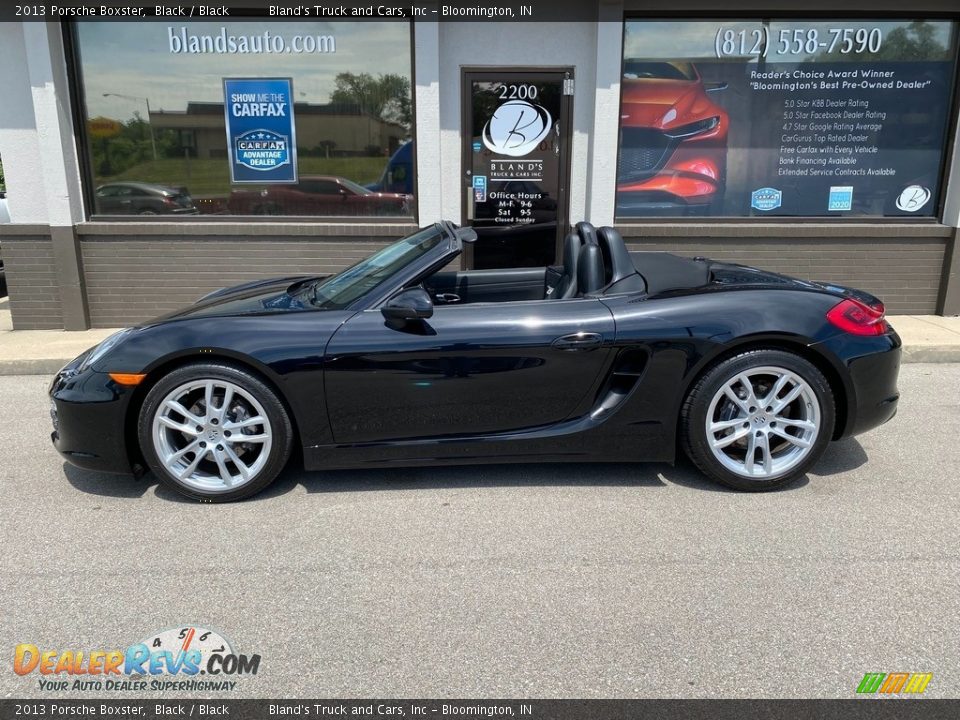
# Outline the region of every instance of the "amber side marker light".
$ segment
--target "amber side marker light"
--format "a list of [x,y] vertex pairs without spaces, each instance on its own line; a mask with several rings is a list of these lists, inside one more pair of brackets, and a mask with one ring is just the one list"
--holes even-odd
[[142,382],[146,378],[146,373],[121,373],[111,372],[107,375],[119,385],[130,386],[135,386]]

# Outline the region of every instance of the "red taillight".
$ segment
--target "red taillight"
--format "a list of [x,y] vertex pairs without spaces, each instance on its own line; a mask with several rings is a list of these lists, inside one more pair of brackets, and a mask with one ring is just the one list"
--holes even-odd
[[869,306],[853,299],[845,299],[834,307],[827,313],[826,317],[829,322],[843,331],[862,336],[882,335],[889,331],[889,326],[884,319],[885,309],[883,304],[879,302]]

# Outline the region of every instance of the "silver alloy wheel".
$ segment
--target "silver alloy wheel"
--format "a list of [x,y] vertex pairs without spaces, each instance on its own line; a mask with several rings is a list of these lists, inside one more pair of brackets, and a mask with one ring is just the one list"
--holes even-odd
[[225,492],[234,490],[253,481],[263,469],[269,456],[273,439],[270,422],[261,403],[247,391],[235,383],[226,380],[205,378],[194,380],[179,386],[167,395],[160,404],[153,418],[152,437],[157,458],[171,475],[185,485],[206,492]]
[[760,480],[768,480],[785,474],[802,462],[809,454],[819,435],[821,424],[820,404],[811,386],[799,375],[782,367],[764,366],[743,371],[725,382],[712,399],[706,417],[706,432],[707,442],[715,458],[728,470],[742,477]]

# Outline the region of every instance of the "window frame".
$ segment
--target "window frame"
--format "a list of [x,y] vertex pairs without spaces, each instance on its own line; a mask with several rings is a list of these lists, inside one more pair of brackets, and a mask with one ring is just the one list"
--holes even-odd
[[[960,114],[960,17],[955,13],[921,8],[908,12],[882,11],[869,13],[861,11],[800,11],[790,8],[758,12],[744,9],[704,11],[655,9],[640,11],[631,7],[632,3],[628,0],[622,20],[619,80],[616,169],[614,184],[614,224],[618,227],[636,227],[654,225],[726,225],[739,223],[760,225],[781,224],[823,224],[840,226],[854,224],[925,224],[942,225],[947,196],[953,152],[958,141]],[[624,217],[616,214],[616,203],[621,147],[619,138],[621,129],[620,117],[624,90],[622,81],[626,59],[625,47],[627,23],[633,21],[689,21],[710,22],[762,20],[807,20],[811,21],[838,20],[891,21],[918,19],[952,22],[953,64],[949,85],[948,112],[944,141],[941,150],[938,180],[938,201],[935,214],[928,216],[880,216],[872,215],[850,216],[806,215],[791,216],[783,215],[765,217],[749,216],[672,216]]]
[[[186,222],[204,224],[230,222],[301,225],[305,223],[316,224],[371,224],[397,226],[419,225],[419,198],[417,153],[418,149],[417,136],[416,67],[414,23],[412,19],[406,19],[410,55],[411,121],[412,162],[414,177],[413,194],[408,215],[277,215],[261,216],[257,215],[209,214],[141,216],[105,215],[96,212],[96,192],[97,186],[93,172],[85,89],[77,27],[82,20],[67,20],[61,23],[61,33],[64,49],[78,166],[81,182],[81,195],[85,221],[114,223],[133,222],[141,223]],[[284,22],[281,18],[272,22]]]

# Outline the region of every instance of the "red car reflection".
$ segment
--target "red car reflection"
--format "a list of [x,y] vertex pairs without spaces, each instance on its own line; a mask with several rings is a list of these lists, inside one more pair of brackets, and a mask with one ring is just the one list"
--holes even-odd
[[412,197],[405,194],[372,191],[345,178],[333,176],[301,176],[298,183],[289,185],[272,185],[256,190],[233,190],[228,201],[228,209],[232,214],[361,216],[409,215]]
[[722,201],[726,167],[726,152],[729,115],[711,100],[708,93],[726,88],[726,83],[715,83],[707,87],[693,63],[637,60],[629,59],[625,61],[622,91],[620,152],[618,170],[617,214],[623,216],[695,214],[716,214]]

